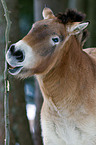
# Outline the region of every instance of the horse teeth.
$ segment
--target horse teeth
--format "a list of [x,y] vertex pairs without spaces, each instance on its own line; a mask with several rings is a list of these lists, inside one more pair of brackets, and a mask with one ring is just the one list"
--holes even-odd
[[11,65],[8,65],[8,69],[14,69],[16,67],[12,67]]
[[9,67],[9,69],[15,69],[13,67]]

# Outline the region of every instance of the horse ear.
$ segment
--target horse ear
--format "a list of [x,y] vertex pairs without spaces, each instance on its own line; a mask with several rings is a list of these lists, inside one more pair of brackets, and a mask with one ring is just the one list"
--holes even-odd
[[51,19],[55,17],[51,9],[46,7],[45,9],[44,7],[42,14],[44,19]]
[[84,22],[82,23],[78,22],[72,25],[67,27],[67,30],[70,35],[74,35],[78,34],[84,29],[88,26],[89,22]]

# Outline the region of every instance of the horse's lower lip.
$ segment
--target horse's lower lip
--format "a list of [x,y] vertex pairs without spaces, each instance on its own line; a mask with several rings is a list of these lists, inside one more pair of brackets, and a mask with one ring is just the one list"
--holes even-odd
[[21,69],[22,71],[23,66],[11,67],[10,65],[8,68],[8,72],[12,75],[18,75],[16,74],[20,73]]

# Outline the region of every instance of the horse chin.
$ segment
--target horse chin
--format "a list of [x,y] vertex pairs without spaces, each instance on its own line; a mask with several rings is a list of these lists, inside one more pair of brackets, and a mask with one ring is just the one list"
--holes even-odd
[[30,77],[34,75],[33,71],[31,69],[27,69],[23,68],[15,77],[20,79],[24,79]]

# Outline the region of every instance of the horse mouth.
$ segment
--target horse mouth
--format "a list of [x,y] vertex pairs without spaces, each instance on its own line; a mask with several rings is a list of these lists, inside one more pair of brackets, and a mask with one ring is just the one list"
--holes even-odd
[[12,75],[18,75],[16,74],[20,73],[21,69],[22,71],[23,66],[12,67],[12,66],[8,64],[8,72]]

